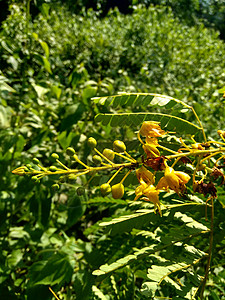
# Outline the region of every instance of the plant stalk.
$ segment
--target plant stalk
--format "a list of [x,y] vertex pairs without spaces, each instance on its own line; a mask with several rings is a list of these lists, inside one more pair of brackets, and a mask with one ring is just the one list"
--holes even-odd
[[214,207],[213,196],[211,199],[211,219],[210,234],[209,249],[209,253],[206,267],[205,274],[204,278],[202,282],[202,285],[200,293],[200,299],[202,300],[206,284],[207,281],[210,268],[211,261],[212,257],[213,243],[213,231],[214,213]]

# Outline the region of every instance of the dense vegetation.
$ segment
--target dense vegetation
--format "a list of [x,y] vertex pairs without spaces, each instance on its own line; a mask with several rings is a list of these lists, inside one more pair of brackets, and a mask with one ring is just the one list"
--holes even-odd
[[[122,215],[131,214],[138,208],[142,208],[141,204],[129,206],[127,201],[134,200],[133,185],[129,184],[130,195],[116,202],[112,197],[102,198],[98,186],[106,181],[109,174],[95,178],[82,196],[77,195],[76,189],[87,181],[84,176],[75,182],[69,179],[62,183],[58,192],[50,189],[54,182],[51,177],[34,184],[29,178],[16,176],[10,173],[13,169],[31,162],[35,156],[46,166],[53,164],[52,153],[56,152],[63,163],[69,162],[64,150],[71,145],[85,163],[90,162],[91,152],[86,139],[91,136],[96,138],[101,148],[110,148],[114,139],[121,139],[128,143],[128,150],[138,149],[134,132],[140,127],[118,126],[112,129],[110,124],[93,122],[97,113],[136,112],[159,110],[148,105],[104,105],[90,98],[112,95],[121,92],[140,92],[165,94],[177,98],[194,107],[208,136],[215,139],[218,129],[224,129],[224,105],[218,91],[225,83],[225,45],[218,32],[198,20],[192,23],[180,17],[178,8],[163,1],[154,6],[145,1],[145,6],[135,6],[126,14],[121,14],[118,9],[111,10],[103,16],[99,11],[84,10],[82,1],[76,1],[79,13],[69,10],[68,6],[56,1],[52,4],[45,2],[36,3],[36,11],[31,15],[28,3],[13,1],[9,7],[9,14],[2,24],[0,35],[0,60],[1,64],[0,85],[0,148],[1,183],[0,200],[0,248],[0,291],[1,299],[53,299],[48,286],[58,293],[60,299],[143,299],[151,297],[151,287],[146,282],[148,257],[109,274],[103,282],[91,273],[102,265],[111,263],[149,245],[156,237],[149,234],[159,227],[162,239],[167,233],[174,234],[180,225],[179,220],[170,223],[171,217],[156,218],[152,212],[153,223],[147,225],[145,220],[135,227],[115,227],[111,235],[98,225],[100,220],[110,221]],[[215,226],[218,231],[215,237],[215,259],[205,295],[206,299],[223,299],[225,293],[224,270],[224,234],[225,230],[223,190],[220,186],[215,216]],[[179,299],[191,299],[189,294],[174,294],[174,284],[162,286],[161,297],[170,296]],[[197,248],[207,252],[208,237],[198,237],[194,241]],[[180,243],[165,250],[165,258],[169,259],[172,252],[179,253]],[[203,218],[203,226],[207,226],[203,210],[192,212],[193,219]],[[157,265],[161,256],[151,256],[151,260]],[[193,228],[192,234],[203,228],[199,225]],[[197,254],[193,248],[186,247],[188,253]],[[193,274],[191,285],[200,280]],[[195,119],[191,114],[184,117],[189,121]],[[198,271],[202,272],[204,265],[200,265]],[[220,13],[225,11],[220,4]],[[72,161],[70,167],[77,167]],[[178,260],[185,260],[183,255]]]

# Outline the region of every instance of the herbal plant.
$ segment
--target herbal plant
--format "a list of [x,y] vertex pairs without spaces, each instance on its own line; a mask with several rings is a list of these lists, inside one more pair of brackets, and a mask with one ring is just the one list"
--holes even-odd
[[[57,182],[51,186],[57,190],[63,182],[85,177],[85,184],[77,189],[77,195],[81,197],[89,186],[94,186],[95,177],[105,173],[109,175],[108,180],[96,187],[103,196],[111,195],[113,199],[103,198],[98,202],[103,205],[121,203],[129,207],[129,211],[138,207],[136,211],[128,214],[123,210],[110,219],[100,222],[86,229],[86,236],[105,228],[108,245],[102,244],[98,253],[104,252],[103,264],[93,270],[91,285],[93,298],[104,299],[106,292],[110,299],[120,299],[169,297],[181,299],[204,299],[211,288],[206,289],[208,279],[212,280],[212,274],[221,272],[220,258],[225,247],[223,239],[218,238],[225,230],[223,201],[220,197],[223,193],[224,180],[225,131],[218,129],[219,141],[207,138],[201,122],[193,107],[177,99],[162,95],[141,93],[135,94],[124,93],[116,96],[92,98],[96,104],[112,107],[143,106],[154,108],[155,112],[141,113],[118,113],[98,114],[95,120],[105,125],[115,126],[128,126],[134,129],[138,127],[136,140],[131,141],[130,152],[124,141],[114,140],[112,148],[105,148],[100,152],[95,138],[90,137],[87,143],[92,149],[91,165],[82,161],[72,147],[66,148],[66,153],[71,159],[76,168],[64,164],[57,153],[51,154],[56,163],[47,167],[43,166],[38,159],[34,158],[32,163],[15,169],[12,173],[23,176],[30,176],[36,182],[47,176],[53,176]],[[158,107],[170,111],[165,113],[159,112]],[[108,293],[108,286],[112,286],[112,292]],[[119,282],[123,282],[127,287],[121,287]],[[218,290],[223,293],[223,287],[218,286]],[[119,203],[121,198],[129,200]],[[124,238],[118,242],[118,235]],[[214,211],[218,214],[215,222]],[[134,188],[135,176],[137,184]],[[114,242],[119,244],[114,247]],[[214,263],[212,268],[212,258]]]

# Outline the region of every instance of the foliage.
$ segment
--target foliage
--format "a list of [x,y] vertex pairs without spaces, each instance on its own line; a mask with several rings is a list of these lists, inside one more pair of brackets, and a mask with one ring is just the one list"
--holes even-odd
[[[98,187],[110,178],[111,171],[96,177],[86,186],[87,178],[85,174],[75,181],[71,178],[60,178],[60,189],[54,192],[51,188],[58,176],[46,177],[34,184],[29,178],[13,175],[11,171],[23,165],[31,164],[31,168],[38,169],[31,159],[36,156],[48,169],[56,160],[50,156],[54,151],[63,165],[69,159],[63,153],[71,145],[84,163],[91,163],[91,150],[86,143],[91,135],[97,140],[101,151],[105,148],[111,148],[111,141],[118,139],[126,141],[127,150],[134,154],[135,159],[140,159],[142,150],[134,134],[144,120],[152,119],[152,113],[157,110],[156,119],[171,125],[170,130],[176,128],[178,136],[199,132],[199,141],[201,136],[201,127],[193,114],[187,114],[179,101],[167,97],[168,103],[158,101],[152,106],[152,95],[145,97],[144,93],[165,93],[183,100],[187,105],[186,109],[191,112],[192,105],[200,116],[206,132],[215,137],[217,129],[221,129],[224,109],[216,90],[224,85],[224,43],[218,39],[218,33],[205,29],[202,24],[192,28],[180,22],[171,11],[164,8],[137,8],[132,15],[122,16],[116,9],[101,20],[92,10],[78,16],[70,13],[64,5],[46,3],[32,20],[27,6],[15,1],[9,8],[10,14],[3,24],[0,36],[1,47],[0,52],[1,69],[0,84],[0,138],[1,144],[0,163],[1,167],[0,218],[1,245],[0,292],[2,299],[54,299],[49,287],[62,299],[140,299],[166,295],[174,295],[178,289],[177,297],[190,297],[204,275],[204,265],[207,259],[210,223],[205,220],[205,198],[201,195],[192,195],[188,187],[189,200],[181,199],[175,194],[166,194],[162,201],[169,209],[162,207],[163,217],[155,215],[151,204],[140,201],[134,202],[134,186],[138,183],[135,176],[129,176],[123,184],[129,192],[123,199],[114,199],[110,196],[102,198]],[[223,188],[219,186],[215,203],[213,262],[205,292],[205,298],[222,299],[224,292],[224,209]],[[122,97],[118,101],[107,96],[115,94],[119,91],[132,92],[134,96]],[[176,151],[179,143],[174,135],[164,146],[170,145]],[[78,196],[77,189],[85,184],[86,192]],[[77,168],[78,162],[70,161],[69,168]],[[132,128],[127,116],[133,112],[137,117],[131,116]],[[153,280],[152,274],[157,269],[159,275]],[[96,123],[92,124],[96,114]]]
[[[205,287],[208,277],[212,256],[213,249],[220,248],[219,257],[224,249],[224,242],[213,240],[214,234],[218,229],[214,227],[214,204],[217,210],[217,218],[224,215],[224,203],[214,202],[217,197],[216,185],[210,180],[222,177],[222,184],[224,184],[225,176],[220,170],[225,165],[218,162],[224,158],[225,147],[211,147],[215,144],[224,146],[223,142],[207,141],[202,125],[193,108],[180,101],[173,98],[159,95],[146,94],[144,99],[151,105],[158,105],[162,108],[171,107],[178,105],[188,108],[194,114],[199,125],[192,128],[192,141],[189,147],[181,138],[176,141],[178,148],[174,152],[174,144],[170,142],[170,137],[166,138],[169,146],[163,146],[164,141],[156,142],[156,139],[164,136],[166,132],[160,128],[159,122],[151,121],[144,121],[138,134],[138,138],[147,157],[142,156],[136,159],[126,152],[126,147],[123,142],[116,140],[114,144],[114,150],[104,149],[101,153],[96,147],[97,143],[94,138],[89,138],[88,143],[94,150],[106,163],[102,162],[102,166],[92,167],[88,166],[79,159],[73,148],[68,147],[66,151],[69,156],[83,167],[73,169],[60,162],[56,153],[52,154],[60,168],[53,165],[48,168],[42,166],[36,157],[34,161],[38,168],[29,165],[17,168],[12,172],[18,175],[33,176],[32,179],[39,183],[40,179],[53,175],[62,175],[59,179],[60,184],[62,176],[74,180],[81,176],[111,170],[111,175],[105,184],[101,184],[101,191],[106,194],[105,185],[109,194],[112,190],[112,196],[116,201],[99,200],[95,203],[107,204],[114,203],[115,207],[128,204],[126,214],[117,210],[115,216],[86,229],[85,234],[96,247],[96,251],[91,251],[87,261],[92,268],[91,284],[80,294],[76,292],[76,297],[90,297],[91,289],[93,294],[104,299],[106,294],[113,299],[116,294],[119,299],[126,299],[131,297],[144,298],[165,296],[170,297],[178,296],[184,299],[196,299],[198,293],[203,300]],[[73,256],[76,246],[71,249],[71,254],[64,245],[56,255],[48,256],[42,263],[38,262],[32,265],[30,282],[32,286],[37,285],[61,285],[71,280],[76,261]],[[140,185],[135,190],[135,201],[142,196],[148,196],[143,199],[154,203],[154,209],[147,203],[140,202],[116,202],[125,194],[123,184],[134,168]],[[160,113],[160,119],[163,123],[163,129],[180,131],[190,135],[189,128],[186,124],[183,128],[179,123],[193,124],[181,118],[171,117],[167,119],[168,114]],[[95,102],[99,101],[103,104],[111,100],[111,104],[123,105],[129,101],[131,105],[137,102],[142,95],[138,94],[124,94],[115,96],[94,99]],[[186,162],[186,167],[181,165],[180,170],[187,170],[193,178],[193,191],[186,192],[186,185],[191,177],[183,171],[174,171],[174,167],[183,157]],[[116,277],[117,275],[125,277],[125,284],[128,288],[129,269],[132,274],[132,289],[120,291]],[[100,227],[106,227],[105,236],[102,241],[107,240],[107,246],[98,241],[98,231],[102,232]],[[170,194],[164,197],[165,206],[161,209],[158,194],[170,190]],[[141,123],[144,118],[137,118],[141,113],[137,113],[134,124],[131,120],[127,123],[133,127]],[[112,114],[112,118],[117,116],[120,121],[114,125],[124,124],[125,114]],[[127,167],[128,172],[115,184],[114,179]],[[126,161],[121,163],[113,163],[115,155]],[[209,206],[211,223],[207,225],[207,206]],[[196,195],[210,195],[206,202]],[[225,131],[217,131],[224,142],[225,139]],[[109,276],[114,289],[112,294],[108,292],[110,284]],[[204,143],[197,143],[193,137],[203,138]],[[91,186],[96,186],[91,181],[93,174],[86,182]],[[102,121],[109,119],[107,114],[101,114]],[[80,197],[86,191],[78,189],[77,193]],[[101,257],[101,261],[91,261],[97,255]],[[97,277],[98,286],[94,285],[93,275]],[[127,184],[132,192],[132,184],[128,180]],[[137,286],[137,279],[141,279],[141,287]],[[172,166],[168,166],[167,161],[171,164],[171,160],[175,160]],[[131,212],[134,207],[140,207],[135,212]],[[147,137],[144,144],[141,135]],[[208,158],[208,166],[202,163]],[[114,255],[107,247],[113,247]],[[206,261],[206,267],[205,271],[202,262]],[[162,148],[163,154],[159,152],[157,148]],[[59,190],[59,185],[52,185]],[[115,245],[116,240],[119,244],[119,248]],[[154,184],[157,177],[158,184]],[[216,252],[213,259],[217,259]],[[155,170],[154,174],[149,170]],[[92,200],[89,204],[95,204]],[[113,170],[117,171],[112,175]]]

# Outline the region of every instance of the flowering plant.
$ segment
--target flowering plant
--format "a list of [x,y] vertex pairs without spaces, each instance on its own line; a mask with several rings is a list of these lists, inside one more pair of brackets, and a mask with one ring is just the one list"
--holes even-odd
[[[99,224],[113,229],[116,225],[132,219],[137,217],[146,223],[146,214],[157,222],[168,216],[182,219],[188,228],[192,222],[195,230],[185,237],[173,238],[170,242],[172,246],[190,239],[197,235],[209,233],[209,246],[208,253],[198,250],[193,250],[190,245],[183,244],[185,251],[196,252],[191,262],[165,264],[161,266],[166,273],[162,276],[155,278],[150,274],[155,267],[154,263],[148,277],[151,283],[145,290],[146,294],[153,295],[159,291],[159,287],[162,282],[168,280],[169,276],[179,271],[191,273],[195,265],[203,259],[207,260],[204,276],[198,278],[197,285],[192,291],[192,300],[198,293],[202,300],[209,272],[212,256],[214,224],[214,203],[217,196],[217,188],[224,185],[225,177],[223,170],[225,166],[224,162],[225,152],[225,131],[218,129],[219,140],[207,139],[202,124],[193,108],[180,101],[169,97],[149,94],[117,95],[113,100],[128,101],[132,95],[134,103],[140,97],[149,97],[150,104],[165,106],[172,102],[172,106],[179,104],[192,111],[197,121],[198,125],[180,118],[175,115],[170,115],[158,113],[146,113],[137,133],[137,140],[140,145],[140,154],[135,151],[128,151],[124,142],[118,139],[113,142],[112,149],[106,148],[101,151],[97,149],[97,140],[91,136],[86,143],[93,149],[92,165],[87,164],[80,160],[73,147],[67,147],[66,154],[80,166],[76,168],[70,168],[60,161],[57,153],[51,154],[58,166],[54,164],[48,167],[42,166],[38,159],[34,158],[33,163],[13,170],[14,174],[31,177],[36,183],[46,176],[53,175],[59,176],[58,182],[53,184],[53,189],[60,189],[59,185],[63,178],[75,180],[79,177],[86,176],[87,180],[85,186],[88,186],[97,173],[110,172],[110,178],[99,186],[99,190],[103,196],[111,195],[114,200],[125,198],[125,183],[131,175],[135,174],[138,184],[128,192],[133,196],[129,203],[133,205],[138,202],[142,204],[150,204],[150,210],[139,211],[127,218],[115,219]],[[183,208],[195,207],[197,209],[204,207],[204,218],[207,223],[207,206],[210,207],[210,229],[205,225],[198,224],[192,219],[183,213]],[[124,266],[124,262],[118,260],[116,265],[104,265],[92,273],[96,276],[103,277]],[[132,259],[137,259],[141,255],[151,255],[157,251],[161,251],[159,245],[135,252]],[[111,121],[118,116],[117,125],[119,120],[126,120],[127,124],[138,116],[142,113],[130,114],[110,115]],[[162,199],[175,194],[178,204],[172,205]],[[95,118],[100,121],[109,119],[107,115],[100,114]],[[185,139],[172,129],[187,133],[189,137]],[[131,259],[128,255],[125,259],[125,266],[131,264]],[[77,195],[82,195],[85,189],[81,187],[77,189]],[[201,200],[195,195],[203,195],[206,200]],[[180,294],[184,295],[188,294],[187,289]],[[178,287],[173,283],[177,290],[181,289],[182,284]],[[204,139],[196,142],[196,137]],[[167,142],[174,139],[176,143]],[[94,99],[97,103],[100,99]],[[154,120],[149,120],[150,116]]]

